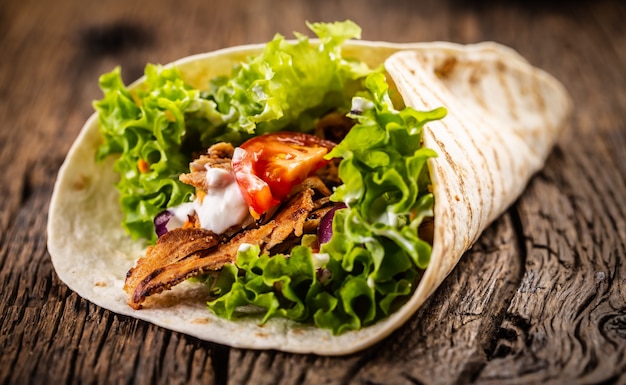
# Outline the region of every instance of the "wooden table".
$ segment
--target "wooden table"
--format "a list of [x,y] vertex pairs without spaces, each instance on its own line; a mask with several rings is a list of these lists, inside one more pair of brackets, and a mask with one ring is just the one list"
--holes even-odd
[[[626,21],[626,5],[617,1],[476,1],[362,1],[354,0],[288,1],[251,0],[139,1],[5,0],[0,2],[0,159],[3,181],[0,186],[0,384],[164,383],[265,384],[437,384],[626,383]],[[120,64],[127,82],[139,77],[146,62],[166,63],[183,56],[239,44],[268,41],[276,32],[290,36],[293,31],[305,31],[304,21],[334,21],[348,18],[363,26],[363,39],[401,42],[441,40],[468,43],[491,39],[510,46],[563,82],[574,97],[575,109],[568,133],[561,138],[545,166],[514,205],[489,228],[435,294],[407,324],[377,346],[351,356],[334,358],[234,349],[209,343],[104,310],[80,298],[63,284],[56,275],[46,248],[47,209],[57,172],[69,148],[92,109],[91,101],[101,96],[97,83],[98,75]]]

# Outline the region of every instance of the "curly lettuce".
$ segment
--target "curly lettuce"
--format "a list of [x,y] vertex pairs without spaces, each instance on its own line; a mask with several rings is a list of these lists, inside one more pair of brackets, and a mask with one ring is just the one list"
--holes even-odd
[[254,135],[282,130],[301,131],[305,132],[313,129],[315,119],[329,110],[347,111],[350,106],[350,98],[360,86],[361,81],[371,70],[362,63],[342,58],[341,46],[345,40],[360,37],[361,30],[354,22],[308,24],[321,42],[312,45],[306,36],[297,33],[295,44],[278,35],[268,43],[260,54],[238,65],[230,75],[213,79],[205,91],[194,89],[185,84],[178,70],[150,64],[145,67],[146,80],[140,87],[130,90],[123,84],[119,67],[100,77],[100,86],[105,96],[95,104],[104,141],[97,154],[98,160],[114,154],[118,157],[113,168],[121,176],[117,186],[124,215],[123,226],[135,239],[144,238],[153,243],[156,239],[153,228],[153,218],[162,210],[188,201],[193,191],[191,187],[178,181],[178,175],[187,171],[192,154],[220,141],[227,141],[237,145]]
[[422,271],[429,263],[431,248],[429,243],[419,238],[418,229],[424,219],[433,216],[433,196],[429,189],[430,182],[426,162],[437,154],[432,150],[422,147],[421,136],[424,123],[445,117],[446,110],[442,108],[427,112],[420,112],[408,107],[398,111],[393,107],[383,73],[374,73],[366,79],[367,95],[354,97],[350,115],[357,123],[343,140],[327,156],[342,159],[339,168],[339,176],[343,183],[330,198],[347,204],[347,208],[338,210],[333,220],[333,234],[331,240],[321,246],[320,254],[328,258],[320,270],[314,269],[312,249],[303,246],[297,247],[288,255],[262,256],[258,247],[251,247],[238,253],[235,267],[223,271],[211,285],[216,299],[209,303],[210,310],[230,320],[253,309],[263,314],[263,322],[272,317],[280,316],[330,329],[336,334],[359,329],[386,317],[409,298]]

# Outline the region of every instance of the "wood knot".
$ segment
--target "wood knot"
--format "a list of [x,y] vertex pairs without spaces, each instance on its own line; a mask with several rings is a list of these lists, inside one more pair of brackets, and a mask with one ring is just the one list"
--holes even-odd
[[626,314],[618,314],[605,317],[601,322],[601,327],[604,334],[608,339],[613,340],[617,340],[619,339],[626,340]]
[[528,320],[518,315],[508,314],[504,320],[500,328],[496,331],[492,349],[487,350],[488,355],[492,358],[503,358],[525,349],[531,344],[532,340],[530,333],[531,326]]

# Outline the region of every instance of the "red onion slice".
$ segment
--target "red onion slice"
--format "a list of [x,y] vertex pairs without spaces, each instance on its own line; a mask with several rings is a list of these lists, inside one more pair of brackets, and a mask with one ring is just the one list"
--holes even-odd
[[318,240],[319,244],[321,245],[331,240],[332,234],[332,223],[336,210],[346,208],[346,204],[340,203],[327,212],[321,220],[317,230]]
[[167,225],[170,220],[174,214],[169,210],[164,210],[157,215],[154,219],[154,224],[156,235],[160,237],[168,232]]

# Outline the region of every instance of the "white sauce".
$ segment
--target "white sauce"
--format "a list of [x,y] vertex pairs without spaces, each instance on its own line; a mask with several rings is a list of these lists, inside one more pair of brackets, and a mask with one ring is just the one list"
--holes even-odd
[[232,172],[223,169],[207,167],[206,179],[208,186],[207,192],[203,199],[197,199],[192,202],[193,209],[196,213],[200,222],[201,227],[210,230],[217,234],[221,234],[231,227],[243,223],[249,214],[248,206],[243,198],[238,185]]
[[194,211],[193,202],[190,202],[174,207],[168,209],[173,215],[169,220],[166,225],[167,230],[170,231],[174,229],[182,227],[188,219],[189,216],[193,214]]
[[249,214],[248,207],[242,196],[233,174],[223,169],[207,167],[206,179],[208,187],[206,195],[201,199],[196,198],[194,201],[168,209],[173,215],[168,222],[166,226],[168,231],[182,227],[191,215],[196,214],[202,228],[212,231],[216,234],[221,234],[231,227],[243,223]]

